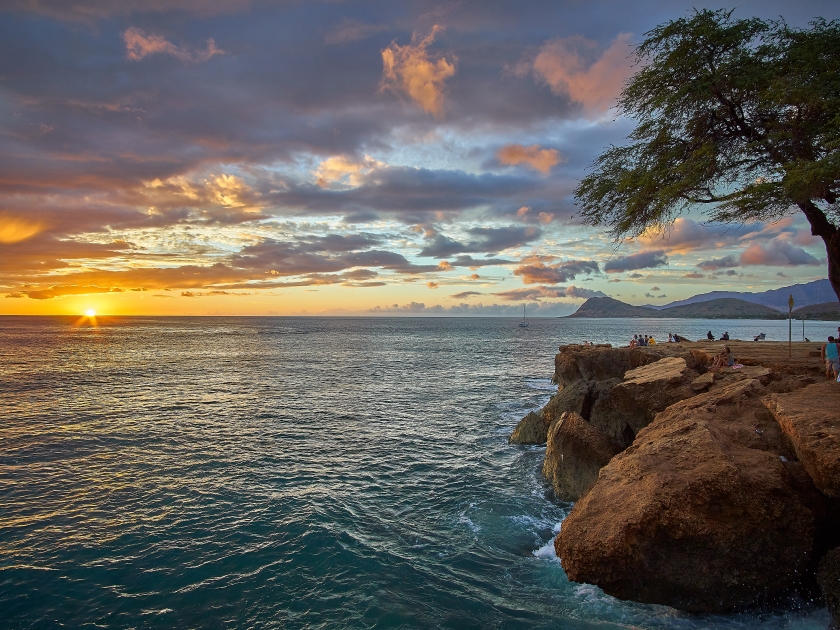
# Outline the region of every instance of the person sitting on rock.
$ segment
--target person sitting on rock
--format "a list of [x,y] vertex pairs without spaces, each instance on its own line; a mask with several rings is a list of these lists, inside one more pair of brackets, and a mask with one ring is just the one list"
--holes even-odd
[[758,335],[754,337],[754,341],[765,340],[766,336],[766,334],[762,332]]
[[711,331],[708,331],[707,334],[707,339],[710,341],[714,341],[715,339],[715,337]]
[[651,337],[648,337],[648,345],[655,345],[656,343],[655,338],[654,340],[653,336],[649,336]]
[[730,338],[728,331],[726,332],[724,332],[720,339],[723,340],[727,341],[731,339]]
[[725,346],[721,353],[716,356],[711,366],[711,369],[716,369],[728,367],[732,367],[734,364],[734,357],[729,346]]
[[642,335],[639,335],[638,338],[638,345],[639,347],[643,347],[647,345]]
[[840,371],[840,344],[838,344],[833,336],[829,336],[827,343],[822,346],[821,351],[821,355],[826,367],[826,377],[830,379],[833,372],[833,379],[836,380]]

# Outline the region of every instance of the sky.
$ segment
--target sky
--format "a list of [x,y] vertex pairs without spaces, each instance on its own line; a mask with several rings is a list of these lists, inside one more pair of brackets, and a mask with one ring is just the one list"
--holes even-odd
[[[760,291],[826,277],[825,248],[796,211],[773,224],[721,225],[709,223],[699,211],[681,216],[669,231],[618,243],[604,229],[584,226],[576,219],[573,190],[598,155],[612,144],[622,144],[634,125],[614,110],[615,100],[634,68],[631,52],[651,28],[700,8],[734,8],[730,5],[664,0],[381,2],[218,0],[3,0],[0,11],[0,314],[29,314],[200,315],[506,315],[558,316],[571,313],[589,297],[609,296],[634,304],[663,304],[712,290]],[[814,17],[840,18],[837,0],[741,0],[733,16],[777,18],[804,28]]]

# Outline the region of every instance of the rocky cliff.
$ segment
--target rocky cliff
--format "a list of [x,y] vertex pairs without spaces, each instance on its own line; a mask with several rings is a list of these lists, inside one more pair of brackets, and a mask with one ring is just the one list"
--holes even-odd
[[792,359],[779,344],[729,343],[743,368],[711,371],[707,367],[720,344],[663,344],[641,349],[571,346],[561,347],[554,361],[558,393],[543,409],[524,418],[511,437],[511,442],[547,444],[543,471],[559,500],[576,501],[554,544],[569,579],[598,585],[606,592],[620,598],[667,605],[693,612],[723,612],[761,603],[776,603],[797,590],[811,596],[821,588],[832,611],[837,611],[840,589],[836,579],[840,544],[840,384],[824,382],[818,358],[810,357],[811,344],[796,344]]

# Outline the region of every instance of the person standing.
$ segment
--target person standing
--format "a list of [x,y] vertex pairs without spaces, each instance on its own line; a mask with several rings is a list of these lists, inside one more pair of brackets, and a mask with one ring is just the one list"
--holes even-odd
[[830,373],[833,373],[833,378],[836,380],[840,371],[840,347],[833,336],[828,336],[828,342],[821,347],[821,355],[826,367],[826,377],[831,378]]

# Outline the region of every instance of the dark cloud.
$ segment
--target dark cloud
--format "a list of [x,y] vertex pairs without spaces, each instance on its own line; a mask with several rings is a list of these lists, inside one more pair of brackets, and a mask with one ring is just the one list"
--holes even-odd
[[706,271],[713,271],[719,269],[731,268],[740,266],[740,262],[736,256],[728,255],[718,259],[713,259],[700,262],[697,267]]
[[613,258],[604,264],[604,271],[611,273],[622,272],[632,270],[661,267],[668,264],[667,257],[664,250],[642,252],[623,257]]
[[455,254],[468,253],[466,252],[496,253],[505,249],[520,246],[539,239],[542,235],[541,229],[534,227],[509,226],[498,228],[473,228],[468,230],[469,234],[478,238],[465,243],[461,243],[443,235],[439,234],[433,238],[431,244],[421,250],[420,256],[439,258],[446,258]]
[[514,275],[520,276],[525,284],[550,284],[561,283],[574,280],[577,275],[599,273],[599,267],[596,261],[584,261],[572,260],[550,265],[546,265],[539,261],[521,266],[513,271]]
[[457,299],[466,299],[473,296],[483,295],[483,293],[475,291],[467,291],[454,294],[450,297]]

